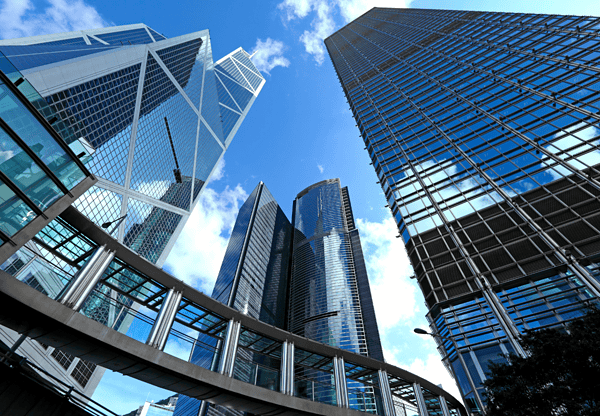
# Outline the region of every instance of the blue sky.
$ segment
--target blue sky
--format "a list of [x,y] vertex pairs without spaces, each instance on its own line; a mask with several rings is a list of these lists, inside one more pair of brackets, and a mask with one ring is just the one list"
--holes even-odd
[[[362,236],[386,359],[443,386],[458,397],[458,391],[443,366],[431,340],[412,334],[412,327],[426,327],[424,302],[416,283],[408,278],[412,273],[403,248],[380,188],[330,61],[324,50],[322,39],[373,6],[436,8],[543,13],[600,15],[600,2],[596,0],[567,1],[563,0],[413,0],[379,1],[357,0],[272,0],[253,1],[181,0],[176,2],[117,0],[54,0],[48,1],[0,0],[0,39],[123,24],[144,23],[170,38],[203,29],[210,29],[213,54],[215,61],[240,46],[250,52],[258,49],[256,64],[265,72],[266,84],[224,157],[225,163],[220,166],[167,262],[166,267],[179,278],[210,294],[238,208],[259,181],[263,180],[290,219],[292,200],[299,191],[320,180],[339,177],[343,186],[348,186],[354,212]],[[136,408],[147,399],[159,400],[166,396],[167,392],[112,373],[102,381],[94,397],[118,413],[125,413]]]

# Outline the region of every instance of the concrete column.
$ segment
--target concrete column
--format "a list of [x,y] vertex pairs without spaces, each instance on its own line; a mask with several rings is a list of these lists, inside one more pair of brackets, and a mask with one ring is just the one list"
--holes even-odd
[[83,304],[98,282],[110,264],[116,254],[108,250],[105,245],[97,248],[90,258],[79,271],[65,291],[60,297],[60,302],[65,305],[77,311],[81,308]]
[[389,381],[386,370],[378,370],[378,377],[380,389],[382,397],[383,407],[384,413],[383,411],[384,416],[396,416],[394,403],[389,384]]
[[286,340],[282,345],[282,349],[280,385],[280,392],[284,394],[290,395],[294,396],[294,343]]
[[418,409],[419,413],[419,416],[429,416],[426,406],[424,398],[422,392],[421,387],[419,383],[414,383],[413,386]]
[[442,415],[445,416],[451,416],[450,413],[447,403],[444,397],[443,396],[439,396],[438,398],[442,412]]
[[335,356],[333,360],[333,364],[335,385],[337,403],[338,407],[347,408],[349,407],[346,379],[344,358]]
[[232,377],[235,363],[235,360],[241,327],[241,323],[231,319],[228,324],[227,328],[226,337],[223,343],[223,345],[219,367],[219,373]]
[[182,298],[182,292],[178,292],[173,289],[170,289],[163,303],[146,342],[149,345],[162,351],[165,346]]

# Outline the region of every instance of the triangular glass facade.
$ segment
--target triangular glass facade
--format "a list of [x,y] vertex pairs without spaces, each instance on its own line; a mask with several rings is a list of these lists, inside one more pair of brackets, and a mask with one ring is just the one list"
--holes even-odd
[[[93,211],[95,202],[100,209],[107,191],[119,197],[110,199],[117,207],[110,211],[115,218],[101,218],[103,222],[114,220],[142,203],[149,207],[146,220],[135,213],[137,227],[157,227],[156,218],[167,218],[159,214],[149,217],[154,208],[174,213],[174,221],[185,221],[218,161],[222,156],[253,97],[257,95],[264,80],[240,48],[222,59],[216,65],[213,61],[208,30],[170,39],[141,24],[91,30],[76,33],[44,36],[0,42],[0,49],[18,69],[28,69],[28,76],[59,117],[58,126],[65,125],[75,132],[74,140],[82,136],[96,149],[87,167],[101,180],[81,204],[93,219],[101,220]],[[162,264],[182,224],[170,224],[167,228],[172,234],[161,233],[161,244],[156,244],[154,253],[147,247],[139,253],[148,259]],[[117,231],[118,238],[131,246],[131,238],[125,241],[129,226],[124,222]],[[64,79],[58,81],[48,64],[58,63]],[[80,72],[82,67],[94,68],[94,75]],[[220,68],[222,80],[217,79],[216,66]],[[137,230],[148,238],[156,234]],[[234,63],[233,54],[244,64]],[[108,54],[115,54],[115,59],[106,59]],[[130,198],[138,202],[130,204]]]

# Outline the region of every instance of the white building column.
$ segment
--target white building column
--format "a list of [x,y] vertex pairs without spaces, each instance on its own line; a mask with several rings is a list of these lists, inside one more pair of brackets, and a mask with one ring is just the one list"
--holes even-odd
[[382,397],[384,416],[396,416],[395,408],[387,374],[386,370],[378,370],[378,375],[379,385]]
[[286,340],[282,346],[282,352],[280,372],[281,373],[280,380],[280,392],[284,394],[290,395],[294,396],[294,343]]
[[335,356],[333,360],[334,378],[337,403],[338,407],[348,408],[349,405],[345,369],[345,365],[343,357],[339,357]]

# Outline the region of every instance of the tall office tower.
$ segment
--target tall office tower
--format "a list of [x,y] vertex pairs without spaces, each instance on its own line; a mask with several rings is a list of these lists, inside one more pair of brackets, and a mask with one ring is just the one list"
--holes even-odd
[[600,293],[598,261],[600,252],[600,159],[598,122],[600,118],[600,18],[588,17],[456,11],[374,8],[324,40],[410,257],[427,306],[431,329],[447,338],[438,346],[444,362],[453,373],[471,411],[483,410],[482,385],[489,362],[504,360],[499,354],[511,352],[523,354],[517,337],[525,330],[563,325],[583,313],[584,304],[597,301]]
[[280,328],[285,328],[285,307],[287,291],[289,264],[289,254],[291,245],[292,229],[290,222],[263,182],[260,182],[240,209],[213,292],[212,297],[252,317]]
[[[73,205],[98,224],[111,223],[107,229],[116,238],[151,262],[162,266],[197,201],[201,191],[226,150],[265,82],[241,47],[214,63],[208,30],[168,39],[142,24],[124,26],[0,41],[0,50],[20,74],[13,81],[16,85],[21,75],[42,96],[32,102],[68,145],[85,159],[87,168],[100,180]],[[52,349],[43,349],[34,342],[26,341],[20,351],[66,382],[91,395],[98,380],[96,367]],[[122,331],[127,331],[130,322],[119,317],[119,311],[105,299],[96,299],[85,307],[86,313],[105,323],[112,322]],[[32,256],[47,257],[53,255],[37,244],[30,243],[12,258],[12,262],[30,264]],[[0,328],[1,337],[14,341],[19,335]],[[107,297],[117,301],[117,293],[110,293]]]
[[[285,328],[285,316],[292,230],[291,224],[263,182],[260,182],[240,208],[213,291],[212,297],[252,317],[283,329]],[[209,348],[195,348],[190,358],[191,362],[206,368],[215,365],[211,348],[217,346],[217,340],[207,335],[200,335],[198,343]],[[200,401],[182,395],[177,404],[174,416],[197,416],[200,409]],[[209,405],[202,413],[212,415],[242,414],[219,406]],[[249,362],[260,362],[253,351],[240,348],[238,355]],[[237,365],[234,377],[245,380],[248,376],[251,369],[243,365]],[[273,374],[262,372],[254,375],[257,383],[265,384],[274,378]]]
[[[208,178],[229,145],[265,82],[241,47],[214,64],[208,30],[168,39],[142,24],[124,26],[0,41],[0,50],[38,91],[59,117],[53,124],[62,133],[67,126],[72,132],[64,139],[70,143],[81,137],[91,145],[93,156],[87,166],[100,179],[98,184],[79,200],[76,207],[99,225],[126,216],[113,235],[151,261],[161,266],[188,218]],[[139,234],[161,235],[159,239],[140,240]],[[161,221],[151,221],[148,217],[161,217]]]
[[292,332],[320,342],[383,360],[378,331],[358,231],[355,226],[347,189],[341,188],[339,178],[316,183],[300,192],[294,201],[293,214],[294,236],[290,285],[288,328]]
[[[381,360],[383,357],[359,235],[355,225],[347,188],[341,188],[339,178],[314,184],[300,193],[294,202],[292,225],[262,181],[240,208],[212,295],[216,299],[255,318],[305,337]],[[238,348],[233,377],[250,381],[254,377],[255,383],[268,388],[278,389],[278,374],[268,368],[279,368],[279,364],[266,361],[271,359],[266,355],[261,357],[253,346],[251,334],[244,334],[240,347],[248,343],[248,348]],[[201,410],[198,400],[182,397],[179,401],[174,416],[218,415],[241,414],[218,406]],[[201,336],[198,341],[201,347],[193,350],[191,361],[204,367],[217,365],[210,347],[217,346],[217,341],[209,336]],[[363,386],[358,387],[348,380],[350,407],[370,408],[376,406],[375,393]],[[331,389],[297,383],[294,394],[300,397],[336,395]],[[260,362],[265,359],[265,368],[244,366],[244,362]],[[301,376],[303,371],[313,371],[297,365],[296,374]],[[321,375],[311,374],[309,378],[318,379]],[[330,386],[330,380],[324,380],[323,386]]]
[[[288,331],[330,345],[372,357],[384,361],[359,235],[355,225],[347,188],[341,188],[339,179],[330,179],[313,184],[299,193],[294,201],[293,213],[294,236],[290,285]],[[348,380],[349,403],[351,408],[363,408],[375,413],[377,399],[372,388],[365,389],[356,382]],[[316,375],[312,369],[299,369],[299,375],[306,371],[306,377],[326,380],[327,375]],[[323,397],[332,394],[330,389],[313,387],[315,395]],[[297,395],[306,394],[307,387],[299,385]]]

